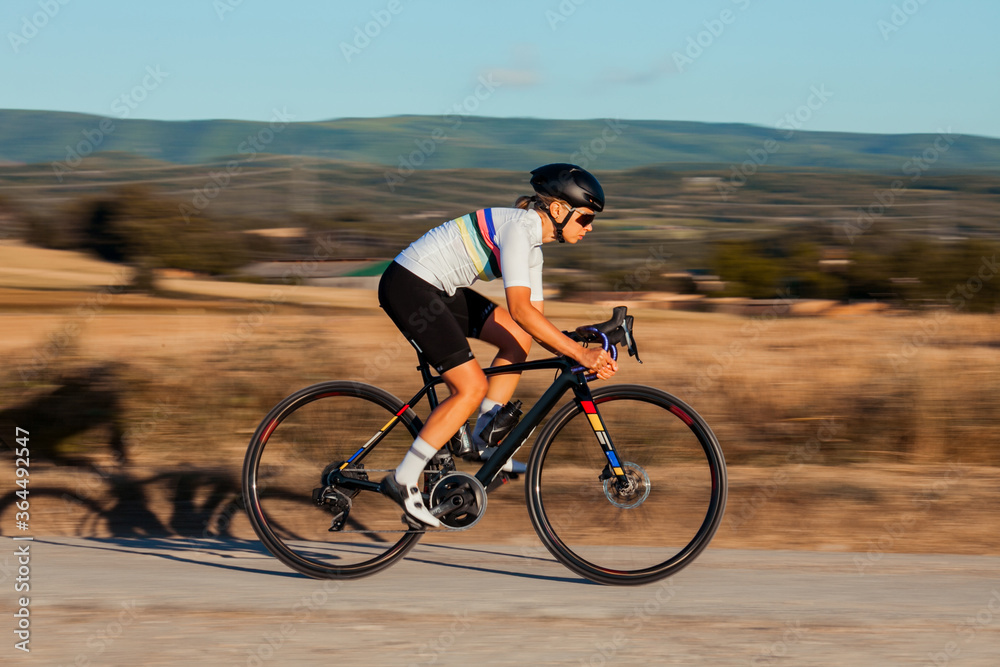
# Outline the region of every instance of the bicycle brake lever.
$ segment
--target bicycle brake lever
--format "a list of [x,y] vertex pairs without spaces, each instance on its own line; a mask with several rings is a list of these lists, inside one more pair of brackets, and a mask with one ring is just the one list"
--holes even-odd
[[629,356],[633,356],[641,364],[643,363],[638,355],[637,348],[637,344],[632,333],[632,328],[634,317],[630,315],[625,318],[623,325],[623,329],[626,346]]

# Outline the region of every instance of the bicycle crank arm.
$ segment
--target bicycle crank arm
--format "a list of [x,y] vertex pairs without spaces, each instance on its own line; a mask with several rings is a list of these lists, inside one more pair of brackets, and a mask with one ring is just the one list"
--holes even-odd
[[430,513],[438,519],[452,511],[462,506],[463,502],[459,496],[446,499],[429,509]]

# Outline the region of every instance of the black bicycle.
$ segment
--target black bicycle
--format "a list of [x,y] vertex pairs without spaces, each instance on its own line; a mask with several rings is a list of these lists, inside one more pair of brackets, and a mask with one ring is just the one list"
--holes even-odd
[[[458,470],[447,447],[425,469],[424,502],[446,527],[432,532],[470,529],[485,513],[489,492],[506,480],[501,468],[570,390],[574,398],[554,411],[539,432],[526,466],[526,498],[531,522],[545,547],[568,568],[594,582],[619,585],[644,584],[670,576],[693,561],[707,546],[721,523],[727,494],[726,468],[721,447],[706,422],[688,405],[668,393],[647,386],[616,384],[590,390],[593,377],[565,356],[485,369],[485,374],[557,370],[554,381],[474,475]],[[282,400],[263,420],[250,441],[243,468],[243,496],[253,529],[270,552],[291,568],[314,578],[354,578],[374,574],[401,559],[425,533],[425,528],[401,522],[401,508],[379,492],[379,480],[393,471],[423,425],[413,408],[426,394],[431,409],[438,404],[435,388],[444,381],[417,355],[424,387],[405,403],[377,386],[351,381],[324,382],[303,389]],[[632,316],[619,306],[609,321],[580,328],[571,336],[586,344],[599,343],[616,357],[618,344],[638,359]]]

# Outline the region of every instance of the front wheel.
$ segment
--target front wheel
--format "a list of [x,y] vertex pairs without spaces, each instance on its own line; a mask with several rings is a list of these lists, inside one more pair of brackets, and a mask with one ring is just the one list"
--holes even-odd
[[[526,492],[530,518],[542,542],[558,560],[575,572],[597,583],[618,585],[645,584],[670,576],[689,564],[707,546],[721,523],[727,494],[726,467],[720,445],[708,425],[685,403],[665,392],[639,385],[614,385],[597,388],[592,396],[601,420],[588,416],[577,402],[570,402],[553,415],[538,438],[527,465]],[[602,423],[617,453],[628,484],[607,477],[608,462],[596,436]]]
[[[328,382],[310,386],[284,399],[265,417],[250,441],[243,468],[243,495],[252,527],[268,550],[289,567],[314,578],[351,578],[370,575],[398,561],[415,545],[424,531],[408,529],[401,519],[403,511],[392,501],[375,491],[346,489],[342,492],[326,484],[327,473],[375,438],[377,442],[363,461],[343,470],[343,475],[376,483],[395,468],[419,431],[420,419],[397,398],[378,388],[357,382]],[[324,491],[343,505],[315,502],[314,490]],[[339,511],[349,506],[347,518],[340,526],[334,526]]]

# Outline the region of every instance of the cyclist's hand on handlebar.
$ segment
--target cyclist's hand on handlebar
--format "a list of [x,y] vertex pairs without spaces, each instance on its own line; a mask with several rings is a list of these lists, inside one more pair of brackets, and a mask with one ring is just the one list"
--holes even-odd
[[583,348],[580,355],[576,358],[578,362],[592,373],[596,373],[598,379],[605,380],[613,376],[618,369],[617,362],[611,356],[609,352],[600,348]]

